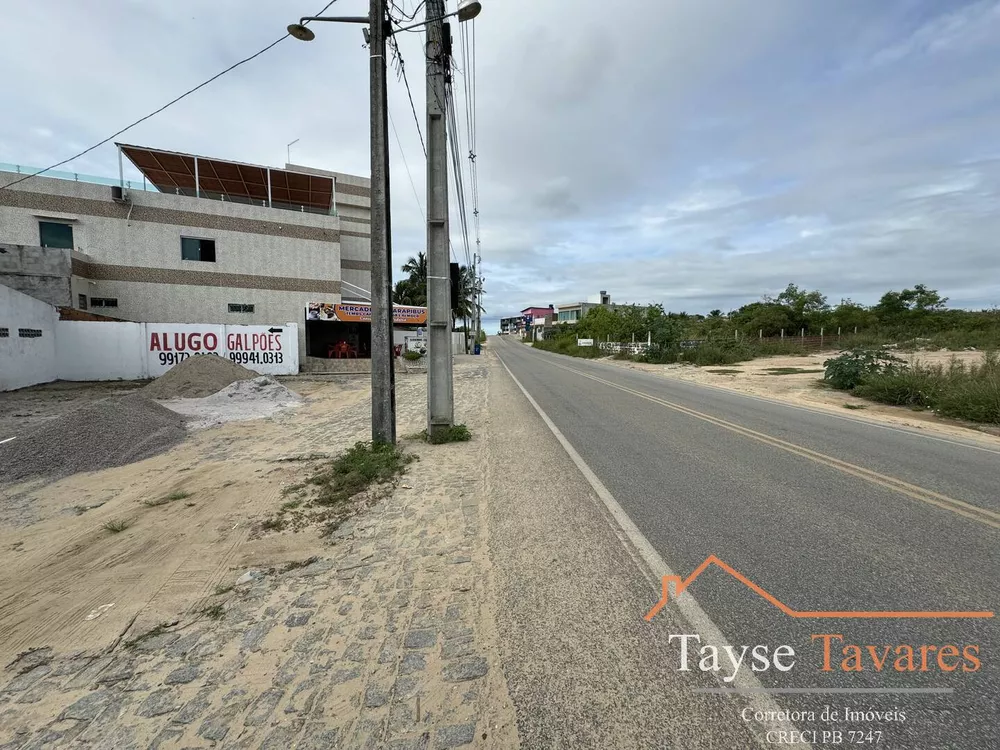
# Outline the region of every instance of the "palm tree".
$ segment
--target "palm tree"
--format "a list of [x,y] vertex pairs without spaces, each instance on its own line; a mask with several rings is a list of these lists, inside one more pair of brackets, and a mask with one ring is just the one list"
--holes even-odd
[[457,299],[453,300],[453,317],[463,319],[466,332],[469,332],[469,319],[474,317],[478,308],[480,313],[486,311],[478,304],[477,283],[473,270],[467,266],[461,266]]
[[408,274],[408,278],[402,279],[396,283],[393,293],[393,301],[397,304],[423,306],[427,305],[427,263],[425,253],[419,252],[416,258],[410,257],[402,267],[402,271]]
[[409,275],[410,280],[416,282],[426,285],[427,275],[427,262],[425,252],[418,252],[417,258],[410,257],[407,262],[403,265],[401,270]]

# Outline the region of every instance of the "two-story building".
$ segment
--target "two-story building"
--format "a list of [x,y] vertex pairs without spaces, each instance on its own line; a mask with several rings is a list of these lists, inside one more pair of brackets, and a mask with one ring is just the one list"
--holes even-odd
[[300,361],[309,356],[323,357],[348,324],[363,351],[365,342],[364,320],[307,324],[307,310],[349,302],[367,302],[370,288],[370,182],[368,178],[289,164],[281,169],[119,143],[119,158],[129,160],[142,175],[142,181],[111,180],[68,174],[25,178],[14,167],[0,167],[0,247],[5,248],[10,274],[2,282],[55,305],[85,310],[128,321],[170,323],[263,324],[298,323]]

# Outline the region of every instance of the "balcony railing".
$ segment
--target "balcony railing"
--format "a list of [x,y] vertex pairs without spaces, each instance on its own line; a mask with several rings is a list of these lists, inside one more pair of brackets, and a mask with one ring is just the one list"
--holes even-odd
[[[174,192],[178,195],[268,208],[268,201],[242,196],[227,195],[201,190],[200,195],[195,196],[194,191],[178,189]],[[38,176],[108,186],[118,186],[122,184],[118,179],[101,177],[74,172],[55,170],[50,170]],[[277,209],[316,214],[337,216],[336,210],[272,201],[269,207]],[[42,168],[0,162],[0,172],[12,173],[19,176],[33,175]],[[143,178],[142,180],[124,180],[124,190],[138,190],[160,193],[158,189]],[[14,181],[9,175],[2,175],[0,179],[0,187]]]
[[[117,179],[101,177],[68,171],[50,170],[38,176],[49,178],[68,180],[93,184],[112,186],[117,186],[122,183]],[[42,168],[0,162],[0,172],[8,172],[20,175],[32,175],[39,172]],[[153,192],[160,192],[143,178],[142,180],[125,180],[124,184],[125,190],[139,190]],[[0,187],[13,181],[6,176],[0,178]]]

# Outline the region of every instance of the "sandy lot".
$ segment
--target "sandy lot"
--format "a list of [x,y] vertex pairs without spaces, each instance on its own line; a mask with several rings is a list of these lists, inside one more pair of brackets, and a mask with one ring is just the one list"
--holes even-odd
[[[473,442],[431,447],[410,437],[425,426],[425,375],[397,376],[398,433],[406,450],[418,456],[396,488],[325,538],[317,528],[262,532],[258,525],[288,499],[283,490],[309,476],[320,455],[332,455],[370,436],[369,378],[283,379],[283,384],[305,398],[302,405],[260,420],[235,422],[197,432],[165,454],[128,466],[70,477],[53,483],[6,486],[0,504],[25,509],[0,520],[0,668],[0,741],[44,747],[427,747],[517,747],[512,709],[498,660],[484,523],[488,380],[481,360],[456,364],[456,412],[473,430]],[[103,525],[125,518],[128,529],[112,534]],[[188,495],[162,504],[146,505],[174,493]],[[71,403],[70,388],[59,396]]]
[[[840,415],[923,430],[946,436],[972,439],[1000,447],[1000,429],[940,418],[929,412],[879,404],[820,386],[817,381],[822,380],[823,362],[836,354],[829,351],[805,356],[783,356],[762,358],[737,364],[714,367],[700,367],[682,364],[658,365],[609,359],[605,361],[624,367],[651,372],[669,377],[836,413]],[[927,364],[948,363],[953,356],[966,363],[980,362],[981,352],[920,352],[899,355],[911,362],[919,361]],[[775,374],[774,369],[793,368],[806,372]]]
[[[324,543],[314,529],[292,536],[250,537],[253,524],[280,505],[283,487],[301,480],[302,466],[288,458],[318,453],[331,454],[364,437],[368,429],[363,411],[349,412],[348,407],[368,397],[364,382],[298,382],[289,384],[309,401],[305,407],[267,419],[231,424],[195,434],[173,450],[148,460],[115,469],[72,476],[49,484],[38,481],[3,488],[4,527],[0,527],[0,564],[7,572],[0,585],[0,659],[5,664],[20,651],[43,644],[61,650],[83,650],[105,645],[127,630],[138,631],[203,606],[203,599],[236,567],[278,563],[320,552]],[[55,405],[36,394],[38,417],[51,416],[59,404],[80,403],[95,393],[105,397],[112,388],[99,386],[95,389],[82,388],[74,400],[68,387],[47,391],[58,399]],[[131,524],[126,532],[115,534],[103,529],[104,524],[121,520]],[[150,508],[146,503],[184,492],[188,497]],[[109,604],[113,605],[91,620],[86,617]]]

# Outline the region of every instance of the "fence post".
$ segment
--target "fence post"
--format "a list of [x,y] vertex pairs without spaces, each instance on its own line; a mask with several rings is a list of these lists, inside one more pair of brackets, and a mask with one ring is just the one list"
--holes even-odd
[[804,327],[803,327],[800,332],[800,336],[803,342],[804,342]]
[[781,339],[785,338],[784,337],[784,329],[781,329]]
[[823,347],[824,332],[825,328],[821,326],[820,340],[821,338],[820,345],[820,349],[824,348]]
[[856,336],[857,332],[857,326],[855,326],[854,329],[854,333]]
[[762,329],[759,329],[759,339],[763,340],[762,339]]

